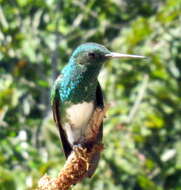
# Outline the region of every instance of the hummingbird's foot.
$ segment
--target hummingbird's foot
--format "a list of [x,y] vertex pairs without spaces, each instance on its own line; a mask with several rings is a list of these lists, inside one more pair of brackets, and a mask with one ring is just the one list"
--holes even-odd
[[74,153],[78,156],[79,156],[79,152],[82,151],[84,151],[85,150],[82,144],[78,143],[80,144],[74,144],[72,148]]
[[74,145],[73,146],[73,151],[78,158],[79,156],[79,152],[84,148],[80,145],[82,144],[76,144]]
[[73,151],[75,151],[80,148],[82,148],[82,145],[80,144],[74,144],[73,147]]

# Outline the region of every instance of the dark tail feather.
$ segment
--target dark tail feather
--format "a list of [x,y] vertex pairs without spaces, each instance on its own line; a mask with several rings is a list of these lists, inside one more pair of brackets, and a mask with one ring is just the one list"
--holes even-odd
[[91,166],[88,171],[87,173],[87,177],[91,177],[94,173],[98,165],[100,158],[100,152],[96,153],[93,155],[90,165],[91,165]]

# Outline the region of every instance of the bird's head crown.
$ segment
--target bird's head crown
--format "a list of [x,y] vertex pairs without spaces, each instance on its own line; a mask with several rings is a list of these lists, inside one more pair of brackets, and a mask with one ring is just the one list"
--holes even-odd
[[74,51],[71,57],[72,58],[77,61],[76,62],[76,63],[84,65],[89,65],[90,63],[94,63],[103,62],[106,58],[106,56],[105,55],[110,53],[110,51],[102,45],[96,43],[92,43],[93,42],[89,43],[85,43],[77,47]]

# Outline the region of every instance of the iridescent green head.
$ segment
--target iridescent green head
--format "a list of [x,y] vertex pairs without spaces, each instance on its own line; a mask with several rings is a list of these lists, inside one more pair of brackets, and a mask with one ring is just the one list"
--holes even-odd
[[73,61],[80,65],[87,67],[88,66],[95,66],[98,64],[105,62],[107,59],[112,58],[144,58],[143,56],[133,55],[123,54],[112,52],[106,48],[102,45],[95,43],[86,43],[77,47],[73,53],[70,59],[70,62]]
[[83,67],[95,67],[100,65],[97,65],[103,63],[106,59],[106,55],[111,53],[108,49],[101,45],[96,43],[85,43],[76,48],[71,57],[70,60],[73,59],[75,62]]

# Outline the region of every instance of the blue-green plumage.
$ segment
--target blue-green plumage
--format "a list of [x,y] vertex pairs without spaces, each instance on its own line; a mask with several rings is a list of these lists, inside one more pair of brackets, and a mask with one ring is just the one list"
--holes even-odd
[[[59,89],[60,97],[63,103],[65,101],[70,101],[74,103],[79,103],[83,101],[89,101],[95,98],[95,94],[97,79],[97,77],[101,68],[102,64],[105,59],[103,54],[109,53],[109,50],[102,46],[94,43],[87,43],[78,47],[73,53],[69,61],[69,62],[62,71],[61,74],[63,76]],[[92,53],[98,55],[100,56],[96,58],[92,57]]]
[[[108,58],[113,57],[130,57],[131,55],[120,54],[111,52],[103,46],[95,43],[85,43],[87,44],[80,45],[73,53],[69,60],[68,64],[65,66],[60,75],[55,82],[51,92],[51,100],[54,118],[59,130],[65,154],[67,158],[72,150],[73,146],[78,144],[82,146],[90,147],[94,144],[99,143],[102,139],[102,128],[101,126],[100,131],[95,141],[87,144],[86,139],[89,131],[89,126],[88,124],[96,107],[100,107],[103,108],[103,101],[102,92],[99,84],[97,78],[103,64]],[[94,156],[92,165],[87,174],[87,176],[91,176],[96,168],[99,158],[99,152]],[[143,58],[140,56],[133,56],[137,58]]]

